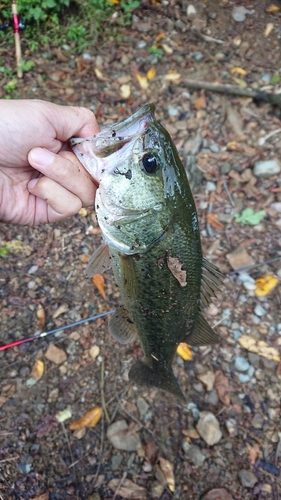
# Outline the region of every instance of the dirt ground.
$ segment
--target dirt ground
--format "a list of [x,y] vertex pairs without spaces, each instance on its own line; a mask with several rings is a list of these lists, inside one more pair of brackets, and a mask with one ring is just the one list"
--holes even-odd
[[[68,47],[50,47],[50,51],[34,56],[35,68],[25,75],[14,97],[46,99],[60,104],[83,105],[94,110],[100,124],[114,122],[129,116],[141,105],[154,101],[157,116],[170,133],[189,173],[197,162],[200,178],[192,182],[200,222],[204,255],[226,275],[225,286],[205,315],[221,337],[220,344],[211,347],[192,349],[193,358],[187,362],[177,355],[173,367],[188,400],[184,405],[163,392],[136,387],[128,382],[128,371],[134,361],[142,355],[139,345],[119,346],[107,333],[107,319],[100,319],[0,353],[0,499],[75,500],[110,500],[124,498],[198,500],[277,500],[281,498],[281,420],[280,407],[281,385],[281,346],[280,283],[264,298],[255,295],[255,280],[269,274],[281,280],[281,261],[263,262],[281,257],[281,174],[263,178],[256,175],[253,166],[258,161],[281,159],[280,108],[249,98],[188,89],[187,79],[278,91],[280,72],[281,10],[270,11],[270,0],[234,2],[209,0],[205,2],[145,1],[134,13],[132,26],[124,29],[118,38],[101,39],[78,56]],[[48,331],[114,308],[118,302],[118,293],[111,274],[105,274],[105,299],[84,272],[88,260],[101,239],[93,209],[89,208],[60,224],[29,228],[2,224],[0,230],[0,248],[9,250],[5,257],[0,257],[1,345],[44,331]],[[221,433],[215,445],[208,444],[196,427],[205,411],[216,417]],[[68,426],[96,407],[103,407],[103,416],[96,426],[72,431]],[[254,225],[243,224],[234,217],[247,208],[266,212],[265,217]],[[126,449],[120,450],[107,432],[110,424],[124,420],[129,427],[115,437]],[[249,271],[251,287],[230,272],[252,263],[261,265]],[[234,21],[233,12],[238,5],[249,9],[243,22]],[[236,367],[239,355],[251,366],[246,375]],[[57,413],[68,410],[70,417],[60,423]],[[0,81],[0,97],[5,97],[4,83]],[[241,336],[248,335],[248,344],[241,345]],[[4,49],[1,57],[10,58],[11,54]],[[186,12],[192,3],[195,11]]]

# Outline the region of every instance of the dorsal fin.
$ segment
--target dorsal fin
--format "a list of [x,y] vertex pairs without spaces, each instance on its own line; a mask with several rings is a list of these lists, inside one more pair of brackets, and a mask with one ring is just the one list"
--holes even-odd
[[111,268],[110,256],[108,246],[109,245],[103,244],[96,249],[91,258],[86,268],[85,273],[86,277],[90,278],[91,277],[97,274],[102,274]]

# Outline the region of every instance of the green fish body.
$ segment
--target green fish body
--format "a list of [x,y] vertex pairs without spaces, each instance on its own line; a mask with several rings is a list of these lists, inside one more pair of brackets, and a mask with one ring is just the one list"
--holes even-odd
[[120,291],[122,305],[109,320],[109,330],[112,336],[121,343],[125,344],[138,339],[144,352],[144,358],[131,367],[128,377],[137,384],[157,387],[184,398],[181,390],[172,370],[172,363],[178,344],[184,341],[190,345],[207,345],[218,341],[217,336],[201,314],[202,309],[210,303],[210,299],[220,287],[222,280],[219,271],[203,258],[196,209],[185,171],[169,134],[154,117],[154,105],[150,104],[140,109],[129,119],[106,128],[90,139],[72,139],[72,146],[76,155],[99,185],[96,198],[96,212],[105,242],[93,255],[86,272],[90,276],[104,271],[112,267],[115,279]]

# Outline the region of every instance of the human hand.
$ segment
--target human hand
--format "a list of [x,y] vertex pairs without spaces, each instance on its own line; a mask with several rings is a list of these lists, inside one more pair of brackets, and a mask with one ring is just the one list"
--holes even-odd
[[90,176],[71,151],[67,141],[73,136],[78,137],[88,137],[100,131],[93,113],[85,108],[70,106],[62,106],[39,100],[0,100],[0,221],[14,224],[35,225],[42,223],[52,223],[66,218],[78,212],[81,208],[94,205],[96,186]]

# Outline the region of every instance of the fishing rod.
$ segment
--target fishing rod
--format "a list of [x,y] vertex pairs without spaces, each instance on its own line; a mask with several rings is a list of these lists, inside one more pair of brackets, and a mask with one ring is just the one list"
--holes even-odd
[[38,334],[33,335],[33,336],[16,341],[2,346],[0,346],[0,351],[4,351],[5,350],[22,344],[28,342],[41,338],[45,337],[52,334],[71,328],[78,326],[87,322],[90,322],[114,313],[116,309],[101,313],[94,316],[84,319],[78,321],[49,331],[47,332],[42,332]]

